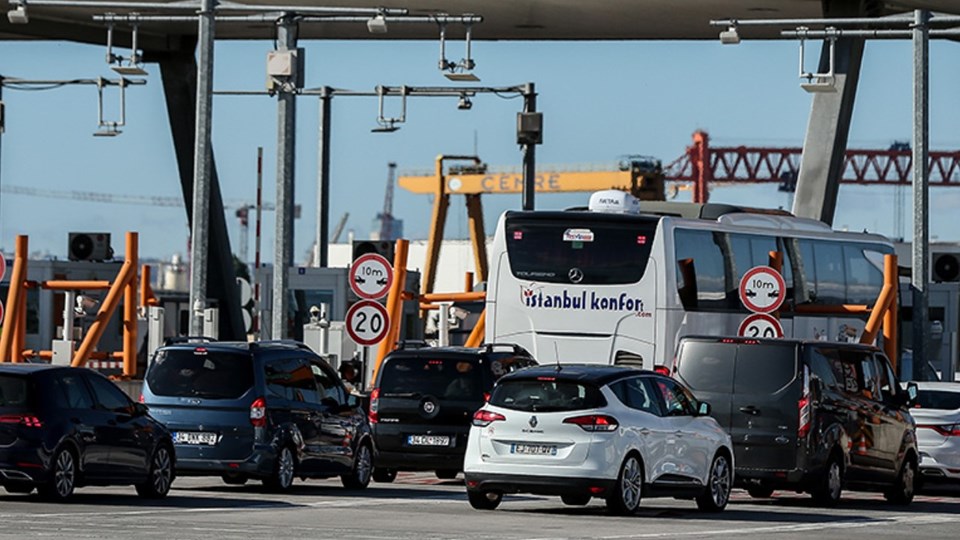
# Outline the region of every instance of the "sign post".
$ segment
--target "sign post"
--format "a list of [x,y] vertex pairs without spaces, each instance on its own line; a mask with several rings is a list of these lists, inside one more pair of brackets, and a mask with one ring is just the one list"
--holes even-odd
[[784,334],[779,320],[771,314],[777,311],[782,305],[785,299],[786,286],[782,275],[775,269],[768,266],[757,266],[749,270],[743,275],[738,288],[740,300],[745,307],[753,313],[745,318],[741,323],[738,330],[738,335],[742,337],[763,338],[782,338]]

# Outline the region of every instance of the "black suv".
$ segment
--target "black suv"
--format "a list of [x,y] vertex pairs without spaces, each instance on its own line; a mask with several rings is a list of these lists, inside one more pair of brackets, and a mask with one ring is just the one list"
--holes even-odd
[[143,387],[143,400],[150,408],[152,414],[172,431],[177,455],[177,474],[221,476],[227,484],[244,484],[249,478],[259,479],[270,488],[280,491],[289,489],[295,478],[322,478],[340,476],[345,487],[359,489],[367,486],[372,468],[372,448],[369,426],[356,398],[348,394],[338,376],[325,360],[299,342],[184,342],[159,348],[147,371]]
[[497,379],[506,374],[537,363],[524,348],[514,345],[491,344],[480,348],[442,347],[403,348],[389,354],[384,360],[377,374],[375,386],[370,395],[369,418],[373,433],[375,453],[373,479],[379,482],[393,482],[398,470],[434,470],[440,479],[452,479],[462,470],[464,454],[472,416],[485,402]]
[[766,340],[712,337],[684,337],[680,343],[673,375],[690,387],[698,399],[711,403],[712,415],[730,432],[735,450],[736,481],[756,497],[769,497],[775,488],[809,491],[820,504],[836,505],[844,486],[883,492],[888,501],[907,505],[913,498],[918,460],[914,421],[907,410],[917,392],[912,382],[906,391],[900,386],[884,353],[873,347],[851,343],[774,339]]

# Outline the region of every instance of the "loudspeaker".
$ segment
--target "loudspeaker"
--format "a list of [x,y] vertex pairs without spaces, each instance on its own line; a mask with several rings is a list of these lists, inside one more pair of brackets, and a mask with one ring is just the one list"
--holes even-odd
[[112,247],[110,245],[110,233],[87,233],[71,232],[68,236],[68,259],[72,261],[102,261],[112,259],[114,254]]

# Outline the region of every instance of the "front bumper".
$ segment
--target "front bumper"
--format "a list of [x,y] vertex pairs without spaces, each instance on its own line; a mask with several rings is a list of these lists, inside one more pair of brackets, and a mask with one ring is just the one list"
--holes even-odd
[[465,481],[468,491],[490,491],[506,493],[528,493],[540,495],[580,495],[603,496],[608,493],[614,488],[617,480],[574,477],[556,477],[525,475],[473,473],[465,473]]

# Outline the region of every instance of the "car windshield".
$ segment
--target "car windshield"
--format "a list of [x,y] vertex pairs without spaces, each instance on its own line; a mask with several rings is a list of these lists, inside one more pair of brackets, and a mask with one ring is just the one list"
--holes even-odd
[[384,397],[404,397],[419,398],[427,395],[440,398],[470,400],[481,400],[484,391],[481,373],[476,359],[470,358],[401,357],[392,359],[386,364],[380,377],[380,395]]
[[248,354],[218,351],[197,348],[189,350],[179,349],[160,351],[146,376],[146,383],[155,395],[171,397],[196,397],[214,399],[232,399],[239,398],[251,388],[254,382],[252,360]]
[[523,379],[501,381],[495,388],[490,399],[490,405],[514,410],[532,412],[553,412],[581,410],[598,408],[606,405],[604,398],[596,387],[575,382],[554,380],[550,378],[539,378],[535,380]]
[[28,399],[28,386],[26,378],[12,375],[0,375],[0,407],[23,407],[27,405]]
[[953,410],[960,409],[960,392],[924,389],[919,389],[918,396],[916,402],[916,407],[930,409]]

